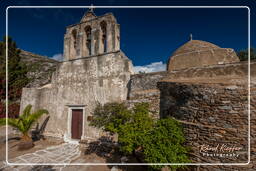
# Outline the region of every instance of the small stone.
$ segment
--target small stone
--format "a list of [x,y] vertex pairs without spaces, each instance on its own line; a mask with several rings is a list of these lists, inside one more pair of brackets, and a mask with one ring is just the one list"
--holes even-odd
[[233,127],[229,124],[224,124],[224,126],[222,127],[227,128],[231,128]]
[[232,110],[232,107],[230,106],[220,106],[219,109],[226,110]]
[[209,117],[209,121],[212,122],[216,122],[215,118],[211,117]]
[[219,131],[221,134],[225,134],[227,132],[224,130],[220,130]]
[[222,135],[215,133],[214,136],[220,137],[224,137]]
[[224,89],[230,90],[234,90],[238,88],[237,86],[233,85],[231,86],[229,86]]
[[238,112],[234,110],[232,110],[228,113],[233,114],[237,114]]
[[214,101],[216,100],[212,99],[209,101],[213,104],[216,102]]
[[208,100],[210,98],[206,95],[204,95],[203,98],[204,100]]
[[216,89],[215,91],[214,89],[213,94],[216,95],[217,93]]

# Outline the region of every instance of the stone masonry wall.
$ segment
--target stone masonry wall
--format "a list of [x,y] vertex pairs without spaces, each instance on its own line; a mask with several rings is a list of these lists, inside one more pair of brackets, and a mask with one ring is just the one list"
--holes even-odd
[[153,89],[157,89],[157,82],[158,82],[162,79],[168,75],[167,71],[161,71],[163,72],[145,73],[131,75],[131,78],[129,82],[129,97],[132,96],[138,91],[148,90]]
[[151,113],[154,118],[159,118],[159,114],[160,92],[158,88],[157,87],[157,83],[165,77],[166,77],[167,73],[166,71],[162,71],[164,72],[147,73],[131,75],[131,78],[128,85],[128,100],[126,100],[127,105],[130,107],[134,106],[135,103],[146,102],[150,104],[150,109]]
[[[158,86],[161,91],[160,112],[162,117],[173,117],[182,123],[187,141],[187,145],[191,148],[190,156],[193,163],[214,163],[218,162],[225,163],[247,163],[248,159],[247,150],[248,152],[248,88],[246,84],[242,85],[234,85],[215,83],[210,84],[206,83],[170,82],[164,81],[158,83]],[[252,120],[251,124],[254,131],[252,135],[252,144],[255,144],[255,127],[256,103],[255,99],[256,91],[256,85],[254,84],[251,89],[251,116]],[[242,148],[234,152],[240,156],[236,157],[229,157],[209,156],[205,153],[211,154],[216,153],[233,153],[233,152],[221,151],[221,146],[226,144],[226,147],[236,147]],[[231,170],[238,167],[247,170],[255,170],[255,164],[252,164],[244,166],[199,166],[204,170],[219,170],[216,168],[221,168],[227,170]],[[200,152],[200,150],[209,145],[209,147],[215,147],[219,145],[217,152],[209,151],[205,152],[205,151]],[[251,160],[255,160],[255,155],[256,149],[252,145],[252,155]]]
[[[195,67],[177,71],[171,71],[168,75],[167,77],[173,79],[190,78],[188,79],[201,78],[206,78],[210,80],[212,78],[224,76],[223,77],[237,76],[240,77],[244,77],[248,76],[248,61],[242,61],[244,62],[230,63],[232,64],[215,65],[204,67]],[[251,61],[251,75],[256,75],[256,70],[252,68],[256,68],[256,61],[254,60],[255,61]]]

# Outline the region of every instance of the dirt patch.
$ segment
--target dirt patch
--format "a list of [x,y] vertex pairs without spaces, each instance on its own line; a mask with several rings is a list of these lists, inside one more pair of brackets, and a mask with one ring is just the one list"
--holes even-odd
[[141,166],[130,166],[126,165],[122,166],[115,166],[114,163],[140,163],[143,161],[139,161],[135,156],[130,155],[126,156],[119,151],[119,145],[111,140],[111,138],[106,137],[102,137],[98,139],[98,140],[90,142],[83,147],[83,146],[80,147],[81,153],[80,158],[75,161],[71,161],[74,163],[78,162],[83,163],[108,163],[112,165],[92,166],[88,166],[86,170],[92,171],[99,170],[99,171],[104,170],[108,171],[112,169],[118,171],[116,170],[129,171],[144,171],[148,170],[147,166],[139,165]]
[[[77,170],[96,171],[108,171],[112,170],[119,171],[148,171],[147,166],[130,166],[126,165],[122,166],[108,165],[89,165],[87,166],[68,166],[64,169],[62,170]],[[74,161],[71,162],[74,163],[114,163],[112,162],[120,163],[120,157],[122,156],[117,155],[113,158],[115,158],[115,161],[109,162],[107,158],[99,155],[95,153],[93,153],[85,155],[82,153],[80,157]],[[137,162],[134,158],[134,161],[129,160],[131,161],[130,162],[138,163]]]

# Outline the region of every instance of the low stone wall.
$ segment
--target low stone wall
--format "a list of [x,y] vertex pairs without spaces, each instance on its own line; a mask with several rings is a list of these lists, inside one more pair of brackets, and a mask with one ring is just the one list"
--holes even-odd
[[132,97],[128,98],[130,99],[125,101],[125,102],[128,107],[129,108],[133,107],[136,103],[140,103],[145,102],[149,104],[150,104],[150,108],[149,108],[151,116],[154,118],[158,119],[160,115],[159,116],[160,107],[159,109],[160,99],[160,91],[156,89],[150,89],[152,90],[147,90],[136,92],[136,94],[134,93]]
[[158,82],[163,79],[163,78],[167,76],[167,71],[164,71],[162,72],[146,73],[131,75],[130,82],[129,80],[128,87],[128,98],[133,98],[133,95],[137,93],[136,92],[147,90],[157,89],[157,82]]
[[150,108],[151,114],[154,118],[159,118],[159,114],[160,108],[159,110],[160,98],[160,92],[157,87],[157,83],[165,77],[166,77],[168,72],[164,71],[162,72],[148,73],[138,74],[132,75],[128,85],[128,100],[126,100],[126,104],[130,107],[133,107],[135,103],[146,102],[150,104]]
[[[187,141],[187,145],[192,148],[190,154],[193,163],[214,163],[218,162],[225,163],[247,163],[248,159],[248,92],[247,85],[234,85],[215,83],[210,84],[206,83],[172,82],[165,81],[157,83],[161,92],[160,99],[160,113],[161,117],[173,117],[182,123]],[[251,115],[253,119],[251,123],[254,131],[253,137],[255,133],[255,112],[256,108],[255,104],[256,86],[252,84],[251,93]],[[215,155],[221,153],[238,154],[237,157],[206,156],[209,154]],[[236,147],[241,148],[232,152],[222,151],[221,150],[223,146],[228,147]],[[204,150],[208,147],[217,147],[218,151],[214,152],[209,150]],[[211,166],[200,167],[208,171],[218,167]],[[255,155],[256,149],[252,147],[252,156],[251,160],[255,160]],[[251,165],[243,167],[247,169],[256,169],[255,165],[251,164]],[[253,142],[255,146],[255,136]],[[232,169],[228,166],[224,168]]]

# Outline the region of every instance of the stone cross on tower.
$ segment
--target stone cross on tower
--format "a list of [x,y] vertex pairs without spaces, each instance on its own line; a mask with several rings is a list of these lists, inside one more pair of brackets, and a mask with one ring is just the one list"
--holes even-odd
[[95,7],[94,7],[92,3],[91,6],[90,6],[88,11],[92,13],[93,13],[93,11]]
[[190,40],[193,40],[193,37],[191,32],[190,36]]

